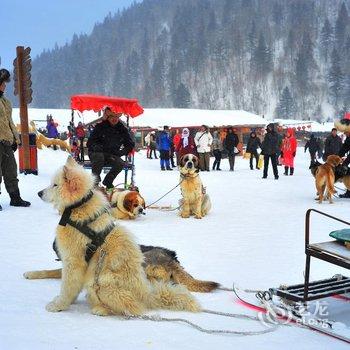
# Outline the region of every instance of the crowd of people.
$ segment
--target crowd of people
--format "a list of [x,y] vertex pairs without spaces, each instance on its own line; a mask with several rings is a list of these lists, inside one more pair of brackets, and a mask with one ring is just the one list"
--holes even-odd
[[[197,132],[191,132],[189,128],[177,129],[173,135],[167,125],[160,132],[150,131],[145,138],[147,149],[147,159],[158,159],[158,151],[161,171],[171,170],[178,165],[182,156],[189,153],[197,155],[199,159],[199,167],[201,171],[221,170],[222,159],[227,157],[229,165],[229,170],[233,172],[235,168],[235,157],[244,150],[235,128],[231,127],[219,130],[214,130],[212,135],[208,126],[202,125]],[[91,162],[92,173],[96,176],[96,184],[100,183],[101,179],[100,175],[104,166],[108,165],[110,168],[102,183],[107,189],[113,188],[113,181],[126,165],[122,157],[128,155],[135,147],[135,141],[132,133],[120,119],[121,114],[113,112],[110,107],[106,107],[101,122],[92,127],[86,128],[81,121],[75,128],[73,122],[68,128],[68,136],[70,140],[74,158],[78,161],[85,161],[84,146],[87,138],[88,156]],[[297,149],[297,141],[292,128],[285,130],[283,134],[275,129],[275,124],[271,123],[266,126],[266,132],[263,138],[256,131],[252,131],[247,142],[245,151],[249,156],[249,166],[251,170],[260,169],[260,160],[263,155],[263,179],[267,179],[270,160],[275,180],[279,179],[278,165],[284,166],[284,175],[294,175],[294,161]],[[20,140],[17,130],[12,120],[12,110],[10,101],[4,97],[6,85],[10,80],[10,73],[5,69],[0,69],[0,185],[3,178],[5,187],[11,199],[10,205],[26,207],[30,206],[30,202],[25,201],[21,198],[18,185],[17,165],[14,155]],[[350,135],[345,133],[347,138],[344,143],[334,127],[324,142],[312,134],[305,144],[304,151],[309,151],[311,163],[322,157],[325,161],[328,156],[334,154],[343,157],[350,151]],[[47,119],[46,136],[50,138],[60,138],[56,123],[51,115]],[[342,162],[345,167],[350,163],[350,155]],[[348,191],[343,197],[350,198],[350,192]],[[211,156],[215,157],[211,167],[210,163]]]

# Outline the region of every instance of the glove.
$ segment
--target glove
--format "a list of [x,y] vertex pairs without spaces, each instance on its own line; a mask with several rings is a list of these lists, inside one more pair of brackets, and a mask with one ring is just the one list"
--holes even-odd
[[296,155],[296,152],[293,152],[293,157],[297,156]]
[[15,141],[11,146],[11,147],[14,153],[15,151],[16,153],[16,151],[18,147],[17,143]]

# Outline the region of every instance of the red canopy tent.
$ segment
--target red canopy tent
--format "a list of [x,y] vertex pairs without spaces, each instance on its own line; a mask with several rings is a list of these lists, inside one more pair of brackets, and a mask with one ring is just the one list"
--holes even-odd
[[77,110],[81,112],[88,110],[92,110],[96,112],[100,111],[106,106],[110,107],[113,112],[118,113],[122,113],[133,118],[138,116],[142,114],[144,110],[139,104],[137,99],[131,99],[116,97],[103,96],[97,95],[83,94],[81,95],[77,95],[71,96],[71,110]]

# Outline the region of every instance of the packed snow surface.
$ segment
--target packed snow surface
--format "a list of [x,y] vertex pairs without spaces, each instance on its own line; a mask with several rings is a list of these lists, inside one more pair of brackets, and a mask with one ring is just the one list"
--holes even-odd
[[[156,323],[148,321],[123,320],[117,317],[99,317],[91,314],[83,292],[68,311],[56,313],[47,312],[44,306],[60,293],[60,280],[25,280],[22,273],[29,270],[56,268],[60,266],[51,247],[59,217],[57,211],[39,199],[37,192],[48,185],[51,177],[57,168],[63,165],[67,157],[66,153],[47,149],[39,152],[39,175],[19,175],[22,198],[32,201],[31,208],[15,208],[8,205],[8,197],[4,188],[0,200],[3,210],[0,214],[1,248],[0,261],[2,276],[0,299],[0,349],[202,349],[348,349],[347,344],[310,330],[293,327],[279,327],[275,332],[254,336],[212,335],[201,333],[187,325],[179,323]],[[235,172],[229,172],[227,158],[222,161],[222,171],[201,172],[200,176],[212,201],[212,211],[202,220],[179,218],[177,211],[167,212],[149,209],[146,215],[134,221],[120,222],[133,233],[139,243],[162,246],[176,250],[180,261],[187,271],[197,278],[217,281],[227,287],[232,287],[233,281],[244,288],[265,289],[283,284],[301,283],[303,279],[304,263],[304,227],[305,211],[309,208],[315,208],[349,221],[350,200],[335,199],[335,203],[331,205],[326,202],[321,205],[316,202],[314,181],[308,169],[308,156],[300,147],[296,157],[295,176],[283,176],[279,166],[280,180],[275,181],[270,168],[268,179],[262,180],[262,171],[249,169],[248,161],[237,157]],[[147,202],[151,203],[180,182],[178,170],[160,172],[158,160],[147,160],[142,150],[136,157],[136,182]],[[259,322],[228,318],[205,314],[193,314],[185,312],[158,311],[150,313],[168,317],[181,317],[196,323],[205,328],[248,331],[265,329]],[[203,308],[234,313],[251,314],[255,312],[238,303],[232,292],[218,291],[208,294],[195,293]],[[345,226],[312,214],[312,241],[326,241],[331,230]],[[347,270],[313,259],[311,269],[311,279],[328,278],[339,272],[347,275]],[[350,303],[338,300],[337,309],[331,311],[335,320],[337,313],[350,321]],[[177,206],[180,193],[178,188],[161,200],[158,204]],[[122,182],[124,177],[121,173],[115,182]]]

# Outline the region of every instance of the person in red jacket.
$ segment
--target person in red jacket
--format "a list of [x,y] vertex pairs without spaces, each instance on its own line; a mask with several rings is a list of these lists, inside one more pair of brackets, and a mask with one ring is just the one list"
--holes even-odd
[[176,151],[176,150],[178,146],[181,141],[181,134],[179,133],[179,129],[176,129],[175,136],[174,134],[173,139],[172,141],[176,156],[176,161],[177,163],[175,164],[179,165],[179,161],[178,154]]
[[187,154],[193,154],[198,156],[194,139],[190,134],[189,129],[185,127],[182,131],[180,142],[178,144],[175,150],[177,155],[178,160],[180,160],[183,155]]
[[79,122],[75,130],[76,136],[78,138],[80,147],[80,161],[84,162],[84,140],[86,135],[83,123],[81,122]]
[[290,167],[290,172],[289,176],[294,174],[294,159],[296,155],[297,143],[297,141],[294,134],[294,130],[290,127],[287,131],[286,135],[282,142],[281,149],[281,153],[282,165],[286,166],[285,167],[285,170],[284,175],[288,175],[288,171]]

